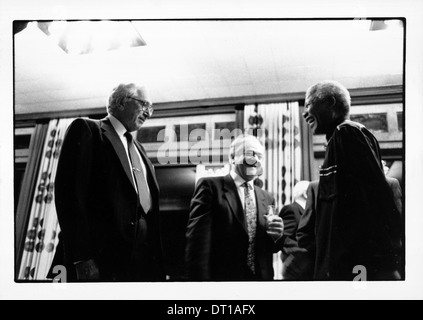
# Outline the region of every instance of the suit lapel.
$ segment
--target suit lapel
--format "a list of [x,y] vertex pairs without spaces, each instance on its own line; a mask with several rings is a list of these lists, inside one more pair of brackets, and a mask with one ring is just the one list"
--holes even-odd
[[296,217],[296,221],[300,221],[302,214],[303,216],[304,210],[301,206],[301,205],[296,202],[294,202],[295,205],[297,209],[295,212]]
[[226,175],[224,178],[224,190],[223,190],[226,200],[231,208],[232,212],[236,218],[242,226],[246,233],[248,234],[248,229],[247,224],[242,206],[241,200],[239,198],[238,192],[235,183],[230,175]]
[[102,120],[100,125],[102,130],[103,130],[104,134],[111,143],[117,155],[126,174],[132,186],[136,189],[133,179],[131,170],[126,153],[123,145],[118,135],[111,124],[107,118]]

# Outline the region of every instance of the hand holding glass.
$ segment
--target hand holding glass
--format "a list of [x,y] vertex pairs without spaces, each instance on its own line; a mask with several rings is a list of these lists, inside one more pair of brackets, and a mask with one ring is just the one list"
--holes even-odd
[[282,218],[279,217],[279,210],[277,206],[273,205],[268,205],[268,208],[266,216],[265,214],[266,224],[266,230],[267,234],[271,236],[275,241],[279,239],[283,234],[283,231],[284,227]]
[[275,215],[278,216],[279,211],[277,206],[275,205],[268,205],[267,213],[267,217]]

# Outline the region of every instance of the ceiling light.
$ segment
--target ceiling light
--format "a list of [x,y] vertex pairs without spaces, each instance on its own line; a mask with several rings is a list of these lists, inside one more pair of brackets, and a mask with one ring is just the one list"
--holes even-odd
[[375,31],[389,29],[397,28],[402,28],[403,26],[402,21],[397,19],[392,19],[388,20],[372,20],[371,23],[370,27],[370,31]]
[[38,27],[46,34],[61,48],[68,54],[85,54],[132,47],[145,46],[145,42],[130,21],[52,21],[50,22],[38,22]]

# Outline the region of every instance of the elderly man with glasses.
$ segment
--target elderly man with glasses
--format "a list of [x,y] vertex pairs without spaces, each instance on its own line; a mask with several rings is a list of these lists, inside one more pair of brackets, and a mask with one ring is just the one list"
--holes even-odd
[[64,265],[67,271],[68,281],[116,281],[121,282],[132,281],[160,281],[165,280],[160,232],[159,201],[159,190],[153,167],[143,148],[134,137],[136,132],[153,113],[153,108],[146,88],[131,83],[120,84],[112,90],[108,100],[108,116],[101,120],[77,119],[70,125],[63,144],[60,156],[55,183],[55,202],[61,230],[60,244],[51,268],[58,264]]
[[277,214],[271,215],[268,207],[276,202],[271,194],[254,185],[254,181],[262,171],[264,163],[264,147],[256,137],[249,135],[240,135],[231,144],[229,155],[231,170],[228,175],[221,177],[208,177],[200,179],[197,184],[191,201],[189,217],[186,234],[186,247],[185,256],[187,280],[196,281],[268,281],[274,279],[273,260],[273,254],[281,249],[283,244],[283,221]]

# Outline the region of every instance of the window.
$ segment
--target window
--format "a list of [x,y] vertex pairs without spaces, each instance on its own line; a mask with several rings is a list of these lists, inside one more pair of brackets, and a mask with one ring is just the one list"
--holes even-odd
[[403,132],[403,112],[397,112],[397,116],[398,130],[401,132]]
[[215,140],[222,139],[222,137],[225,135],[221,132],[223,132],[223,130],[227,130],[232,133],[236,128],[236,125],[234,121],[230,121],[232,122],[216,122],[214,128],[214,138]]
[[215,114],[192,116],[165,118],[152,118],[147,121],[139,132],[137,138],[143,145],[150,159],[155,163],[166,165],[187,165],[189,164],[196,165],[200,163],[223,163],[227,162],[229,149],[232,138],[240,133],[236,130],[235,119],[235,113],[227,113],[223,114]]
[[142,143],[147,143],[164,142],[164,131],[166,127],[164,126],[145,127],[143,126],[140,130],[138,134],[138,140]]
[[[379,143],[383,155],[397,159],[401,159],[401,154],[403,147],[403,103],[388,103],[386,104],[378,104],[368,105],[352,106],[350,112],[350,119],[362,124],[374,134]],[[314,152],[317,158],[322,158],[324,153],[326,142],[324,135],[313,136]]]
[[27,127],[23,128],[15,128],[14,145],[14,190],[15,200],[14,204],[15,212],[17,207],[18,202],[21,188],[26,167],[28,161],[29,153],[29,148],[31,137],[34,132],[35,128],[33,127]]
[[180,125],[181,124],[174,125],[174,133],[175,131],[174,141],[194,141],[205,140],[206,138],[206,123],[196,123],[198,124],[194,124]]
[[351,120],[362,124],[368,129],[374,133],[377,133],[388,132],[388,128],[387,113],[380,113],[372,114],[366,113],[368,114],[359,114],[351,115]]

